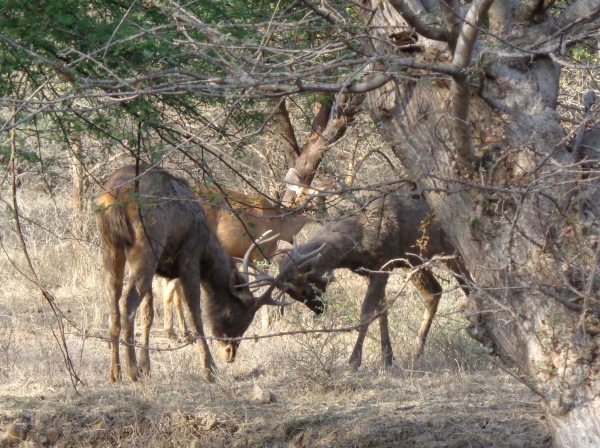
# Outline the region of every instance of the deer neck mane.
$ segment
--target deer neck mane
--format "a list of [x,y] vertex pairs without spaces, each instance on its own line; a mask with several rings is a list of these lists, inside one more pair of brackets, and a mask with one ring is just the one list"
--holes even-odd
[[310,236],[308,242],[302,246],[302,252],[309,252],[318,248],[324,243],[327,243],[321,253],[323,257],[323,264],[331,270],[338,268],[353,268],[356,263],[360,261],[361,257],[362,235],[362,228],[358,225],[353,224],[354,219],[347,219],[327,226],[321,227]]
[[206,293],[207,303],[211,309],[219,308],[224,310],[229,304],[230,300],[225,299],[225,297],[234,298],[230,292],[229,285],[231,274],[235,267],[234,263],[231,257],[221,246],[216,236],[212,232],[200,263],[200,274],[201,278],[200,282]]

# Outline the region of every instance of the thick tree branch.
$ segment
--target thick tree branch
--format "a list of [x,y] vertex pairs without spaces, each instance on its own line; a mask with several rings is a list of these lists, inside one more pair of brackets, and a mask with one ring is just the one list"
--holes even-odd
[[317,169],[326,151],[332,143],[338,140],[344,135],[348,125],[355,117],[365,97],[364,95],[353,95],[343,94],[336,103],[335,107],[328,105],[322,108],[317,114],[313,123],[313,132],[296,163],[295,167],[298,172],[305,182],[310,183],[314,177]]
[[273,121],[275,125],[275,132],[282,147],[285,154],[286,162],[288,167],[293,167],[301,152],[298,144],[293,126],[285,103],[285,99],[282,99],[279,103],[278,108],[273,117]]
[[335,16],[334,12],[330,10],[326,10],[318,7],[311,2],[307,0],[300,0],[301,2],[318,15],[330,23],[334,25],[339,25],[340,23],[339,19]]
[[479,162],[475,153],[470,124],[470,84],[467,70],[471,62],[472,55],[479,31],[478,30],[494,0],[475,0],[470,7],[457,42],[452,65],[462,73],[453,77],[452,90],[452,115],[454,122],[454,132],[457,154],[457,160],[463,165],[471,167]]
[[[315,105],[316,109],[313,120],[311,135],[304,146],[301,155],[297,159],[294,167],[306,185],[311,183],[328,148],[345,134],[348,126],[355,118],[366,95],[351,95],[347,93],[342,93],[335,103],[333,95]],[[282,200],[285,205],[292,205],[295,193],[288,191]]]
[[386,65],[395,71],[401,70],[400,67],[405,68],[414,68],[428,71],[438,73],[454,76],[460,76],[461,70],[451,65],[446,65],[430,64],[426,63],[418,62],[411,58],[406,58],[400,59],[390,58],[386,60]]
[[[238,89],[253,89],[268,93],[291,95],[295,93],[308,92],[323,92],[336,93],[344,88],[344,84],[328,83],[306,83],[299,80],[294,85],[278,84],[262,84],[258,82],[254,84],[246,83],[238,79],[232,78],[222,78],[218,83],[235,86]],[[374,76],[368,81],[361,83],[353,83],[347,86],[344,90],[349,93],[359,94],[364,93],[380,88],[395,77],[391,74],[379,74]]]
[[442,14],[442,18],[448,39],[448,44],[452,53],[454,52],[460,31],[462,22],[460,15],[460,4],[459,0],[440,0],[440,5]]
[[413,12],[407,3],[403,0],[390,0],[390,2],[395,9],[400,13],[407,24],[416,30],[416,32],[426,38],[438,41],[447,41],[446,30],[426,24],[418,15]]

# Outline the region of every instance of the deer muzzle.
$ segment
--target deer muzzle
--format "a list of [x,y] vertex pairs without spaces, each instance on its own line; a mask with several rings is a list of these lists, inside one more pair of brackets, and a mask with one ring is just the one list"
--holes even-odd
[[219,341],[220,347],[219,353],[221,357],[225,362],[230,363],[234,362],[237,353],[237,349],[239,345],[239,341]]

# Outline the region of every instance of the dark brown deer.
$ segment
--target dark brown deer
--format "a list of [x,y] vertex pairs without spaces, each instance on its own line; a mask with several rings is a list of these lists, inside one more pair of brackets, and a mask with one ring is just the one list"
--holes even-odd
[[[155,274],[170,279],[179,279],[184,300],[192,318],[192,332],[200,336],[199,345],[205,374],[210,379],[215,365],[204,337],[200,303],[200,283],[206,292],[206,310],[213,335],[225,338],[241,337],[250,324],[256,311],[264,304],[279,305],[271,297],[276,279],[262,296],[256,298],[250,293],[248,277],[244,278],[235,268],[233,259],[222,249],[217,238],[209,229],[204,212],[186,182],[171,175],[167,171],[154,168],[136,172],[136,167],[130,166],[114,171],[104,186],[104,192],[97,200],[98,211],[97,222],[102,242],[110,300],[110,331],[112,354],[109,376],[112,383],[120,377],[119,340],[121,331],[126,345],[125,358],[127,375],[134,381],[150,370],[148,343],[149,333],[153,318],[152,279]],[[139,369],[136,360],[134,341],[134,321],[136,312],[140,304],[143,323]],[[219,341],[221,355],[226,362],[233,362],[240,341]],[[126,261],[129,267],[129,280],[123,293],[124,272]]]
[[[361,308],[361,323],[367,322],[384,307],[386,285],[390,274],[381,271],[389,271],[395,267],[408,267],[406,260],[413,266],[421,265],[423,259],[442,254],[452,254],[456,251],[439,225],[431,219],[431,209],[425,201],[386,195],[373,201],[358,215],[330,223],[314,232],[303,245],[293,246],[286,242],[280,242],[277,258],[282,275],[280,279],[286,285],[287,293],[294,299],[303,303],[318,315],[324,311],[324,303],[320,295],[327,289],[329,275],[334,269],[346,268],[368,278],[368,289]],[[430,270],[424,269],[412,277],[412,281],[425,299],[426,310],[419,332],[415,355],[421,354],[443,290]],[[387,314],[379,316],[382,356],[386,366],[393,363],[393,353],[389,336]],[[357,367],[361,364],[363,343],[368,329],[367,325],[360,328],[358,338],[349,361],[352,366]],[[302,255],[324,245],[318,256],[306,260]],[[467,275],[461,263],[452,261],[450,268],[456,273],[462,272]],[[464,286],[464,281],[457,275],[458,282]]]
[[[201,185],[195,189],[196,196],[202,201],[209,227],[217,236],[224,250],[233,257],[243,258],[258,236],[270,230],[274,234],[278,234],[281,240],[291,242],[293,237],[311,220],[304,212],[311,211],[321,212],[324,208],[325,197],[322,193],[327,190],[335,189],[337,185],[331,180],[324,180],[311,187],[304,185],[295,169],[291,168],[285,178],[286,187],[296,193],[295,209],[288,209],[272,204],[262,195],[248,195],[228,189],[220,190],[214,186]],[[173,328],[172,306],[174,303],[181,336],[186,335],[187,331],[177,280],[163,283],[164,305],[164,331],[171,338],[176,337]],[[273,240],[260,245],[260,247],[252,251],[251,261],[261,260],[272,257],[276,252],[277,242]]]

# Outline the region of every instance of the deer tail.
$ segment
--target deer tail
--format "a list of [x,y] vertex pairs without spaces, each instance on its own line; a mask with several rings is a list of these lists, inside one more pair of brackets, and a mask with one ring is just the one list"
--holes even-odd
[[107,193],[99,198],[97,202],[99,209],[97,217],[97,223],[100,235],[104,245],[106,248],[111,247],[117,249],[123,248],[134,244],[134,231],[126,215],[127,205],[115,203],[113,196]]

